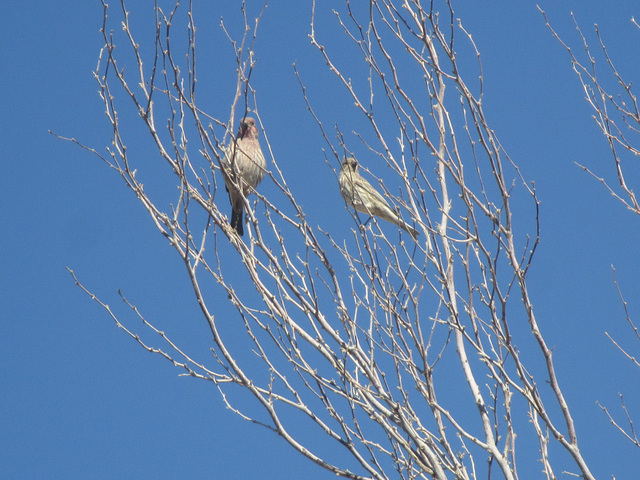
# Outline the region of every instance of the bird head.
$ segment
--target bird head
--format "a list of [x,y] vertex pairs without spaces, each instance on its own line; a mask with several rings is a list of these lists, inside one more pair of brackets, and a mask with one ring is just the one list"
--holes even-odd
[[353,157],[345,157],[345,158],[342,164],[342,168],[347,169],[347,171],[353,172],[357,172],[358,168],[358,164],[357,160]]
[[239,128],[237,137],[241,139],[246,138],[258,138],[258,130],[256,126],[255,121],[252,117],[245,117],[241,122]]

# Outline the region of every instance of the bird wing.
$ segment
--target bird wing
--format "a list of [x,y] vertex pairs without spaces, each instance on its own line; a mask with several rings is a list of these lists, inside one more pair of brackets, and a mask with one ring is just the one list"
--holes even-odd
[[362,177],[355,179],[355,190],[358,196],[358,199],[366,206],[371,208],[376,205],[383,205],[389,208],[387,201],[367,180]]

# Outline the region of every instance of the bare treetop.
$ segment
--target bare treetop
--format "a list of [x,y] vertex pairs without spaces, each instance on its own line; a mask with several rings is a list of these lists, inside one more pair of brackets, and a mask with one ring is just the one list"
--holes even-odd
[[[471,34],[454,14],[452,3],[385,0],[367,3],[346,2],[334,16],[344,35],[341,41],[360,52],[353,62],[368,72],[365,77],[351,78],[351,65],[340,66],[314,18],[323,2],[312,2],[309,41],[313,52],[337,80],[352,103],[335,109],[354,109],[361,123],[347,128],[321,115],[308,92],[313,82],[294,66],[302,98],[325,146],[324,157],[304,160],[333,171],[336,191],[346,200],[345,211],[329,211],[319,227],[293,192],[309,187],[288,174],[292,153],[274,149],[260,115],[259,101],[270,89],[253,81],[260,17],[251,20],[243,3],[243,35],[239,39],[222,23],[235,64],[217,66],[236,72],[235,90],[218,94],[228,98],[229,110],[208,112],[196,91],[196,15],[191,4],[155,9],[156,31],[153,48],[143,54],[124,1],[120,11],[104,4],[104,44],[95,73],[114,138],[103,160],[119,174],[149,214],[149,218],[182,259],[198,305],[212,334],[211,356],[205,363],[179,346],[127,299],[133,313],[159,336],[159,345],[145,343],[106,303],[96,299],[116,323],[144,348],[165,358],[185,374],[213,383],[232,412],[273,431],[302,455],[336,475],[350,479],[427,478],[439,479],[530,478],[529,465],[537,465],[543,478],[556,479],[565,471],[585,479],[595,479],[580,448],[579,434],[555,367],[552,351],[537,320],[527,278],[539,240],[539,202],[535,190],[503,148],[484,111],[481,56]],[[132,107],[176,183],[171,205],[152,197],[143,186],[144,162],[129,155],[120,105]],[[320,448],[307,447],[300,432],[300,418],[306,433],[347,452],[350,461],[336,460]],[[261,414],[246,411],[226,394],[236,386],[257,401]],[[229,333],[229,324],[240,325],[252,350],[240,349]],[[220,302],[235,306],[235,318],[219,317]],[[363,164],[384,178],[369,181],[360,174]],[[632,193],[621,180],[629,208],[638,208]],[[612,132],[612,122],[600,119],[604,129]],[[611,142],[625,145],[624,137],[616,135]],[[116,32],[118,14],[124,31]],[[310,168],[305,181],[315,182]]]

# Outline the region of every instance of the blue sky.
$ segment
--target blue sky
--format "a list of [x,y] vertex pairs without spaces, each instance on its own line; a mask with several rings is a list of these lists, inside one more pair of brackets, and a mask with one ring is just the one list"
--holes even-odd
[[[147,315],[206,360],[211,336],[196,306],[180,261],[118,176],[92,155],[47,133],[49,129],[103,151],[111,136],[92,74],[101,45],[102,6],[97,2],[5,2],[0,13],[0,50],[2,105],[0,153],[3,234],[0,238],[0,362],[0,477],[5,478],[260,478],[264,479],[331,478],[329,473],[303,459],[267,430],[249,424],[225,409],[217,390],[208,383],[178,376],[178,371],[128,338],[73,282],[65,267],[73,269],[82,281],[116,310],[125,311],[116,291],[120,290]],[[486,112],[504,147],[528,180],[534,181],[541,203],[541,242],[529,280],[537,317],[554,352],[556,367],[583,437],[582,449],[598,477],[634,478],[640,468],[639,454],[611,428],[595,401],[617,410],[617,393],[624,393],[630,411],[640,419],[638,371],[609,343],[605,331],[635,350],[612,279],[612,264],[631,312],[640,312],[640,221],[573,162],[583,163],[609,179],[615,178],[606,143],[598,131],[565,51],[552,37],[534,3],[485,1],[456,8],[482,53]],[[348,232],[351,220],[322,154],[325,145],[304,104],[291,64],[296,61],[318,112],[329,125],[338,122],[348,131],[356,116],[317,52],[309,44],[310,2],[273,2],[262,16],[256,47],[257,63],[251,82],[258,91],[260,113],[271,143],[310,216]],[[585,1],[540,2],[556,29],[579,51],[570,11],[595,45],[592,25],[597,22],[610,51],[626,78],[640,80],[640,31],[629,22],[640,10],[634,1]],[[198,29],[201,67],[200,92],[211,112],[224,118],[233,94],[233,57],[219,27],[220,16],[234,33],[242,30],[239,2],[217,2],[225,5],[203,8]],[[343,63],[350,62],[349,51],[339,52],[340,38],[329,9],[344,9],[339,2],[318,2],[319,36]],[[628,182],[638,190],[640,170],[629,158]],[[146,139],[132,141],[135,151],[153,156]],[[257,16],[263,4],[247,1],[248,16]],[[381,175],[381,164],[370,168]]]

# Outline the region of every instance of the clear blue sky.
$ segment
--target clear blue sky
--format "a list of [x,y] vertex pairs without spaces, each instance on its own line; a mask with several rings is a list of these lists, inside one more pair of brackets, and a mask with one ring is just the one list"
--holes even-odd
[[[76,138],[103,152],[111,137],[92,74],[101,45],[102,8],[98,1],[48,2],[8,0],[0,12],[0,79],[3,113],[0,120],[0,194],[2,198],[0,250],[0,478],[131,478],[318,479],[332,476],[294,453],[282,440],[226,411],[216,389],[209,383],[177,376],[178,370],[140,348],[73,284],[67,266],[114,308],[124,310],[115,290],[120,289],[148,315],[206,359],[211,336],[193,301],[181,263],[116,174],[91,155],[46,133],[48,129]],[[612,179],[614,175],[606,145],[594,122],[566,53],[548,32],[534,2],[493,2],[471,7],[459,5],[457,12],[481,49],[485,79],[485,107],[494,130],[527,179],[534,181],[541,201],[542,239],[529,280],[538,319],[554,352],[558,373],[574,413],[592,471],[601,478],[638,478],[640,455],[614,432],[594,402],[599,401],[617,411],[617,393],[621,391],[640,422],[640,373],[611,345],[604,332],[626,341],[630,336],[611,278],[613,264],[633,315],[640,324],[640,219],[624,209],[593,179],[573,164],[577,161]],[[346,127],[352,115],[330,93],[339,88],[308,41],[311,2],[271,2],[262,19],[256,48],[258,61],[252,80],[258,90],[261,116],[281,166],[285,166],[310,215],[337,212],[330,221],[347,229],[351,220],[322,156],[324,144],[303,102],[291,65],[297,59],[311,96],[326,121],[334,117]],[[569,13],[573,12],[594,43],[592,24],[598,23],[610,50],[626,77],[640,83],[640,31],[629,22],[632,16],[640,17],[640,5],[632,1],[573,0],[541,3],[559,32],[579,48]],[[218,25],[220,16],[236,32],[241,32],[240,2],[218,2],[199,17],[200,48],[225,65],[231,54]],[[200,92],[212,89],[211,112],[224,119],[233,90],[225,91],[234,72],[217,73],[203,62]],[[343,8],[339,1],[320,2],[323,41],[335,47],[338,31],[327,11]],[[631,187],[640,190],[640,168],[629,166]],[[247,1],[250,18],[260,13],[261,2]],[[318,195],[324,198],[323,209],[312,205]],[[315,181],[304,180],[311,168]]]

